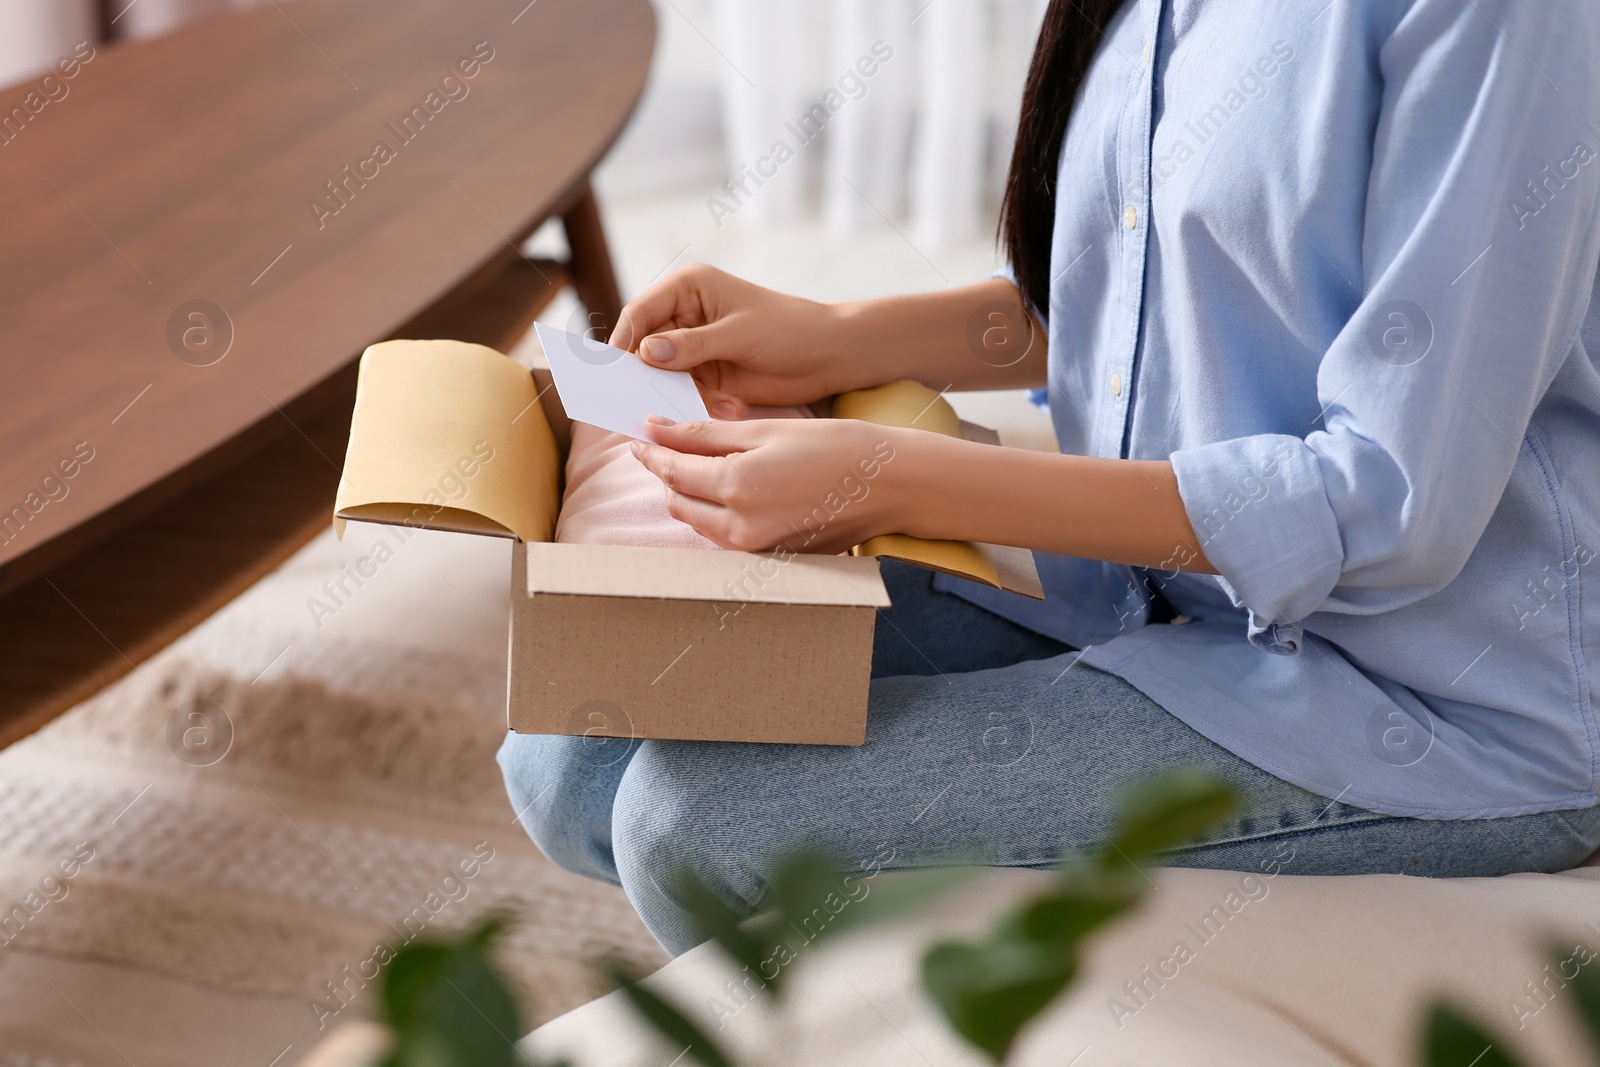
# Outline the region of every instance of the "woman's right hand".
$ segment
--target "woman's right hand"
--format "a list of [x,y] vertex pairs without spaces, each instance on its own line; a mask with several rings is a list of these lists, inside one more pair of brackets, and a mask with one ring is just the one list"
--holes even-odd
[[627,305],[609,343],[638,354],[650,364],[668,369],[692,371],[715,418],[742,417],[745,405],[784,405],[809,403],[857,386],[848,372],[835,307],[769,290],[706,265],[692,265],[669,274]]

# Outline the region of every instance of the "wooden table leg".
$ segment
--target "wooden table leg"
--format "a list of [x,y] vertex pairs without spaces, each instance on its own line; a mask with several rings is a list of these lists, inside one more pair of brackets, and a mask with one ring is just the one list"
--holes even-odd
[[591,323],[600,328],[601,334],[608,337],[618,322],[623,304],[606,240],[598,204],[590,183],[585,180],[573,205],[562,217],[571,255],[572,282],[579,298],[591,315]]

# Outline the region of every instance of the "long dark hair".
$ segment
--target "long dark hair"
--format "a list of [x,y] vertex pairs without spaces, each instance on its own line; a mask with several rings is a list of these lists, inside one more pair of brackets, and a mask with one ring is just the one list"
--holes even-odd
[[1017,134],[1001,207],[1000,234],[1023,296],[1043,314],[1048,314],[1050,275],[1049,261],[1055,209],[1058,160],[1077,93],[1103,37],[1104,30],[1123,0],[1050,0],[1026,79]]

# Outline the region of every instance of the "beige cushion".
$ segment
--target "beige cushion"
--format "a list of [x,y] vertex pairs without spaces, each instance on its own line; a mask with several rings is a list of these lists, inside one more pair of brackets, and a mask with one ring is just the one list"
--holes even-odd
[[[1532,998],[1524,983],[1543,980],[1547,942],[1600,951],[1600,867],[1555,875],[1516,875],[1493,879],[1432,880],[1400,876],[1270,877],[1191,869],[1152,872],[1157,886],[1138,913],[1097,940],[1078,984],[1023,1036],[1011,1063],[1088,1067],[1099,1065],[1416,1065],[1424,1002],[1442,991],[1476,1011],[1532,1063],[1550,1066],[1590,1062],[1557,981],[1549,1007]],[[759,1001],[742,1010],[724,986],[731,973],[714,947],[703,945],[668,964],[650,980],[732,1048],[761,1063],[946,1065],[986,1062],[954,1038],[921,995],[916,968],[923,949],[938,936],[983,930],[1005,906],[1042,888],[1048,873],[993,869],[966,890],[908,921],[799,954],[790,1017],[778,1023]],[[555,1019],[529,1036],[530,1047],[593,1067],[670,1061],[683,1050],[658,1044],[642,1030],[627,1005],[613,994]],[[1193,956],[1185,964],[1169,963],[1180,940]],[[1147,991],[1136,1000],[1125,983],[1142,981]],[[1201,919],[1220,905],[1222,912],[1203,929]]]

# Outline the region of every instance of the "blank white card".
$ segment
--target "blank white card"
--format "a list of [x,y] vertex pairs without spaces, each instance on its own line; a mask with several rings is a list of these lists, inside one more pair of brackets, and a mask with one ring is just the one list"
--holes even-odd
[[680,422],[709,420],[708,412],[690,373],[648,365],[641,357],[591,339],[536,323],[534,327],[547,359],[563,407],[569,418],[638,439],[648,439],[645,417],[655,413]]

